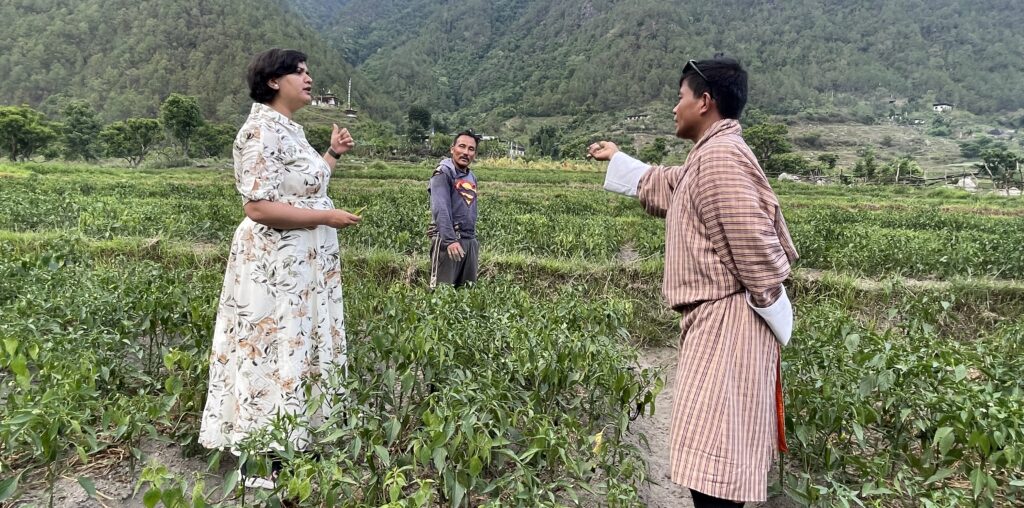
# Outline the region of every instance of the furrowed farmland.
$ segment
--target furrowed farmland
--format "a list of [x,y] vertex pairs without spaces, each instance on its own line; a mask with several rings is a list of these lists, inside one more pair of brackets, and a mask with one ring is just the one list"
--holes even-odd
[[[210,343],[231,235],[244,215],[231,172],[207,169],[137,170],[58,164],[0,164],[0,503],[7,505],[171,506],[254,505],[433,507],[438,506],[655,506],[649,485],[669,482],[648,472],[651,459],[665,452],[665,436],[644,435],[644,422],[671,412],[660,400],[673,378],[651,356],[678,341],[678,316],[664,308],[660,295],[665,223],[645,214],[638,202],[602,191],[603,164],[541,165],[487,160],[479,163],[481,280],[472,288],[427,290],[428,165],[339,164],[329,192],[338,208],[365,209],[361,225],[340,231],[349,366],[326,401],[345,408],[317,429],[311,454],[285,449],[280,493],[242,490],[232,455],[211,453],[195,444],[206,392]],[[1024,199],[975,195],[960,191],[869,186],[822,186],[773,181],[801,258],[789,284],[797,315],[793,342],[782,351],[788,451],[773,478],[773,499],[814,506],[1013,506],[1024,500]],[[267,443],[305,424],[284,418],[252,441],[252,451]],[[185,470],[162,463],[170,454],[200,466]]]

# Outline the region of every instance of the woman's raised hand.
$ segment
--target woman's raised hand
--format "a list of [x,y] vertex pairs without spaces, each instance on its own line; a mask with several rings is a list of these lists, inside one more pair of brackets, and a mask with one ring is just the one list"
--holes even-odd
[[332,150],[340,154],[347,152],[353,147],[355,143],[353,138],[347,128],[339,128],[338,124],[333,124],[333,127],[331,137],[331,146]]

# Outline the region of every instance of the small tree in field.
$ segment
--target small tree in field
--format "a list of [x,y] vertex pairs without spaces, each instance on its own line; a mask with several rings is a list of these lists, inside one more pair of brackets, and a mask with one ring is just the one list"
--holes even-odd
[[1019,172],[1019,166],[1022,161],[1022,156],[1010,151],[1004,144],[984,149],[981,154],[982,162],[978,164],[979,169],[985,170],[992,179],[993,183],[998,184],[1006,188],[1010,187],[1015,177]]
[[373,121],[365,121],[354,127],[353,132],[359,141],[356,148],[360,155],[381,158],[391,155],[392,150],[396,150],[400,145],[400,140],[396,135],[394,127],[385,123]]
[[188,158],[190,143],[199,128],[203,125],[203,121],[197,98],[195,97],[172,93],[162,104],[160,110],[160,121],[171,136],[176,139],[182,148],[182,155]]
[[771,167],[773,173],[785,173],[803,176],[809,176],[814,170],[814,165],[799,153],[790,153],[776,154],[771,159]]
[[0,106],[0,155],[4,155],[14,161],[21,160],[26,160],[32,157],[35,152],[55,141],[57,137],[57,133],[44,118],[43,114],[27,106]]
[[106,146],[106,152],[108,156],[123,158],[133,167],[137,167],[153,147],[163,140],[164,136],[159,122],[154,119],[133,118],[108,125],[100,134],[100,138]]
[[907,179],[913,177],[918,177],[923,176],[923,172],[919,164],[911,156],[903,156],[892,161],[883,167],[880,175],[887,180],[892,177],[894,183],[899,183],[900,178]]
[[647,145],[640,151],[639,156],[640,160],[650,164],[660,164],[668,154],[668,149],[665,138],[660,137],[656,137],[653,142]]
[[788,128],[782,124],[761,123],[744,129],[743,136],[766,173],[777,173],[781,171],[774,167],[773,157],[793,151],[792,146],[788,139]]
[[447,134],[436,133],[430,140],[430,155],[437,157],[442,157],[449,156],[451,147],[454,142],[454,137]]
[[959,143],[960,152],[962,157],[969,159],[973,159],[980,158],[983,151],[992,148],[1006,147],[1004,143],[997,141],[990,137],[984,136],[976,136],[973,138]]
[[560,158],[561,151],[560,147],[561,137],[561,132],[554,126],[548,125],[542,127],[532,135],[530,137],[529,142],[528,153],[533,156],[538,157],[548,157],[555,160]]
[[411,143],[420,143],[427,137],[431,124],[431,113],[426,107],[415,105],[410,107],[407,114],[408,126],[408,138]]
[[97,160],[102,148],[99,142],[99,134],[103,127],[96,112],[90,103],[84,100],[70,100],[60,109],[64,124],[61,132],[63,144],[62,150],[64,158],[69,160],[82,159],[89,161]]
[[869,147],[860,150],[858,153],[860,157],[855,163],[853,170],[854,176],[863,177],[872,182],[876,177],[879,169],[879,165],[876,159],[875,151]]
[[839,159],[839,155],[832,153],[825,153],[818,155],[817,160],[823,164],[826,170],[830,172],[835,169]]
[[237,130],[234,126],[227,124],[208,123],[203,125],[196,131],[196,135],[194,140],[191,144],[191,155],[198,157],[230,157],[233,143]]

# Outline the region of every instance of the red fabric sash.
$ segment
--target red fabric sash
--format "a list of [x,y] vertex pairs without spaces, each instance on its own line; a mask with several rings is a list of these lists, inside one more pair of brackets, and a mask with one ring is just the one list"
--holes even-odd
[[781,453],[788,453],[788,448],[785,436],[785,424],[781,369],[781,349],[777,364],[777,378],[775,394],[777,421],[777,430],[778,448]]

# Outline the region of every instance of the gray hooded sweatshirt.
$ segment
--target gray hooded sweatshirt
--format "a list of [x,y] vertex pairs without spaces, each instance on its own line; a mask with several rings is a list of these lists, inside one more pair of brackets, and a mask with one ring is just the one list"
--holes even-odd
[[475,226],[477,219],[477,200],[476,179],[470,168],[461,171],[450,158],[445,158],[438,165],[430,179],[428,187],[432,218],[432,222],[441,238],[441,244],[444,248],[459,239],[475,239]]

